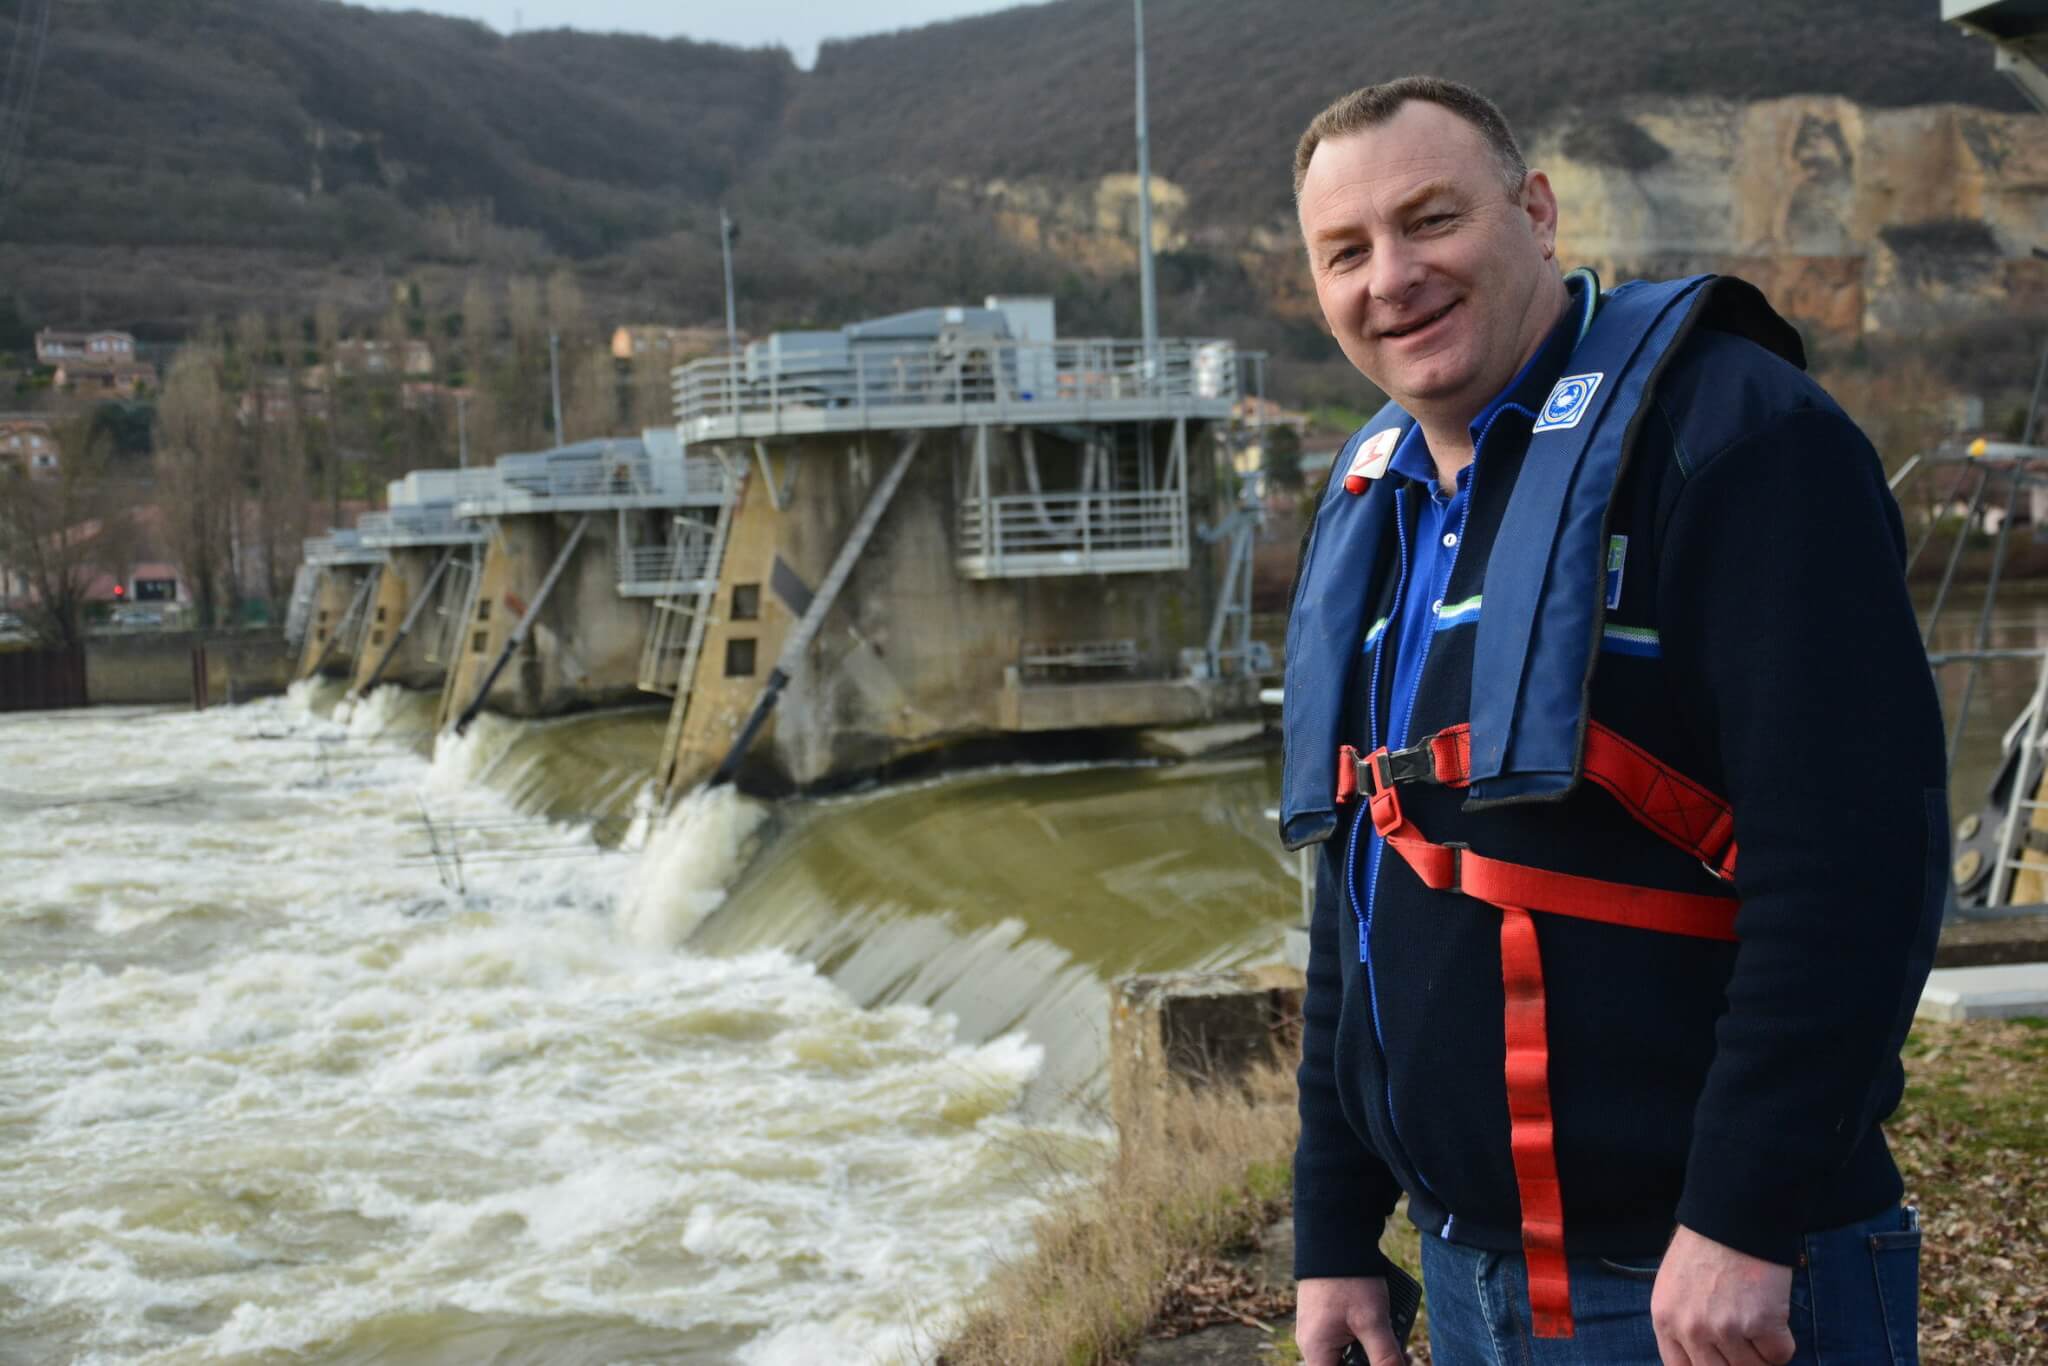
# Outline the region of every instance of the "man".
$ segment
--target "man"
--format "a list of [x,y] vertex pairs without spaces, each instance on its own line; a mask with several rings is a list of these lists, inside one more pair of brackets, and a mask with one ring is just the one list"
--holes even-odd
[[1746,284],[1710,278],[1609,290],[1554,263],[1559,206],[1491,103],[1465,86],[1413,77],[1344,96],[1302,137],[1294,169],[1300,223],[1323,316],[1347,358],[1392,401],[1340,454],[1305,548],[1288,643],[1283,836],[1292,848],[1318,842],[1296,1168],[1298,1338],[1309,1366],[1332,1366],[1353,1340],[1375,1366],[1399,1361],[1378,1234],[1403,1191],[1421,1233],[1433,1355],[1439,1363],[1663,1362],[1670,1366],[1913,1361],[1919,1232],[1879,1127],[1903,1088],[1897,1054],[1929,964],[1947,881],[1947,820],[1939,707],[1902,580],[1903,530],[1874,451],[1804,373],[1798,336]]

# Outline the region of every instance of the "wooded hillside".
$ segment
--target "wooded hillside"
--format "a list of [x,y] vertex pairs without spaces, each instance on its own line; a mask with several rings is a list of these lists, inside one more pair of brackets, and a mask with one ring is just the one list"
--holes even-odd
[[[707,321],[721,313],[715,208],[722,198],[743,221],[741,327],[758,331],[1001,291],[1049,291],[1073,329],[1129,331],[1137,309],[1128,267],[999,229],[981,191],[996,178],[1085,193],[1099,177],[1133,167],[1128,0],[1065,0],[824,47],[814,72],[798,72],[785,52],[554,30],[504,37],[470,21],[360,9],[328,0],[66,0],[56,7],[21,177],[0,191],[0,350],[20,346],[35,323],[126,326],[163,341],[250,306],[279,314],[330,297],[352,325],[381,316],[395,283],[425,288],[429,309],[450,305],[479,272],[498,280],[574,263],[598,316]],[[1436,70],[1486,87],[1530,136],[1563,122],[1589,129],[1579,154],[1627,158],[1627,139],[1601,139],[1602,113],[1633,96],[1839,93],[1873,106],[1945,101],[2019,107],[1987,50],[1943,26],[1927,0],[1153,0],[1149,12],[1154,173],[1186,192],[1180,247],[1161,261],[1162,309],[1168,331],[1227,332],[1286,353],[1320,349],[1312,322],[1273,307],[1275,284],[1248,275],[1242,249],[1252,227],[1286,228],[1290,147],[1315,107],[1342,90],[1409,70]],[[0,36],[10,35],[22,0],[0,0]]]

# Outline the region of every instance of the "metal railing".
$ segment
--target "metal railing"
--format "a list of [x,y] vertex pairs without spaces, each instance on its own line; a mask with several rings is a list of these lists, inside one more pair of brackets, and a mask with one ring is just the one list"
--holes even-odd
[[1236,349],[1227,341],[1163,340],[1149,350],[1139,341],[1094,339],[1045,342],[970,340],[932,344],[853,344],[842,350],[799,353],[768,364],[757,355],[707,358],[676,368],[674,388],[678,423],[686,438],[701,437],[709,428],[731,426],[733,436],[783,431],[782,419],[807,411],[822,419],[792,424],[790,430],[903,426],[906,409],[936,425],[952,417],[994,421],[1038,417],[1062,420],[1129,417],[1132,409],[1183,409],[1201,403],[1229,404],[1239,393]]
[[1069,670],[1120,672],[1136,671],[1140,661],[1136,640],[1123,639],[1027,644],[1020,653],[1020,671],[1024,677],[1038,677]]
[[382,550],[364,544],[359,533],[352,531],[337,531],[321,537],[308,538],[303,542],[302,557],[306,563],[318,565],[382,563],[385,558]]
[[963,570],[990,578],[1058,573],[1137,572],[1185,568],[1189,562],[1188,510],[1184,494],[1176,488],[1157,492],[1026,494],[964,499],[959,508],[959,557]]
[[482,526],[473,521],[456,517],[451,507],[437,506],[433,508],[401,507],[388,511],[363,514],[357,521],[356,534],[366,546],[455,544],[483,540],[486,534]]
[[621,545],[617,552],[618,591],[624,596],[658,596],[689,591],[693,585],[711,575],[711,543],[708,526],[705,535],[690,537],[667,544]]
[[523,494],[537,499],[644,498],[678,495],[687,497],[720,495],[727,486],[723,467],[712,458],[651,459],[638,442],[621,442],[611,449],[576,449],[504,457],[497,468],[502,494]]
[[503,483],[495,467],[482,467],[471,469],[442,469],[414,471],[391,485],[390,504],[394,510],[407,506],[452,502],[496,495],[502,491]]

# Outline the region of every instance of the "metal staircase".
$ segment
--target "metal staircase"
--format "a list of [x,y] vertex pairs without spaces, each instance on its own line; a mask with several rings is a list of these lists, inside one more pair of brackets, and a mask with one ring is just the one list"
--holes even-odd
[[[672,581],[691,580],[694,586],[670,593],[654,601],[639,668],[638,685],[641,690],[674,697],[687,690],[701,652],[703,638],[714,609],[730,527],[748,475],[741,465],[730,496],[719,507],[715,521],[709,525],[681,514],[674,519],[670,547]],[[702,564],[701,574],[685,574],[684,564]],[[709,544],[700,561],[695,547],[708,536]],[[680,699],[671,716],[679,715],[687,699]]]
[[319,566],[302,561],[295,573],[286,616],[285,633],[287,641],[295,647],[303,643],[308,619],[323,571]]
[[440,583],[431,619],[425,628],[428,632],[425,654],[428,663],[450,668],[460,656],[463,633],[474,606],[474,596],[479,578],[479,551],[472,550],[470,554],[450,561]]
[[[730,496],[721,507],[713,532],[704,591],[657,600],[643,657],[641,687],[650,691],[667,691],[674,699],[665,731],[657,779],[658,791],[668,791],[679,756],[678,751],[703,642],[714,609],[731,522],[743,498],[751,471],[741,463],[729,477]],[[678,659],[668,689],[649,688],[650,660],[659,680],[666,671],[664,648]],[[679,654],[661,642],[681,632],[684,644]]]

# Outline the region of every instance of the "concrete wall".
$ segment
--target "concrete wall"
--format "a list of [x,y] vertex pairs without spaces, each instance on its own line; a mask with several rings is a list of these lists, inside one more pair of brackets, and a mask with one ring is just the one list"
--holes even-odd
[[[972,580],[956,569],[957,514],[966,466],[968,433],[929,431],[904,483],[740,772],[743,785],[769,791],[849,776],[934,747],[1017,732],[1172,724],[1210,719],[1240,700],[1241,686],[1200,687],[1177,680],[1179,652],[1205,643],[1217,578],[1209,548],[1193,538],[1192,567],[1182,572]],[[758,468],[749,476],[728,543],[715,619],[706,634],[681,733],[672,790],[687,790],[717,766],[751,712],[801,607],[772,591],[777,556],[814,591],[896,452],[893,439],[876,435],[865,443],[818,439],[777,443],[772,448],[778,482],[793,451],[799,460],[791,506],[777,513]],[[1015,668],[1027,645],[1134,639],[1142,662],[1134,676],[1018,687]],[[1191,424],[1189,469],[1195,515],[1202,516],[1211,482],[1207,449]],[[759,585],[759,620],[732,620],[733,588]],[[728,643],[753,641],[752,672],[728,677]],[[1012,459],[1015,436],[996,433],[992,464]],[[1170,433],[1163,423],[1157,449],[1168,449]]]
[[356,593],[367,576],[377,572],[377,566],[331,565],[320,569],[313,601],[308,612],[305,635],[293,673],[294,678],[308,677],[317,670],[322,676],[344,679],[351,677],[355,663],[353,642],[343,641],[328,649],[330,639],[341,627]]
[[430,630],[434,623],[427,608],[415,622],[414,630],[401,641],[396,638],[399,628],[445,552],[444,546],[392,549],[376,586],[363,641],[350,674],[351,688],[359,693],[368,687],[370,675],[389,654],[377,681],[423,691],[439,692],[445,673],[444,667],[427,659]]
[[[589,527],[542,608],[531,632],[492,685],[485,706],[498,713],[526,717],[544,716],[589,706],[647,699],[637,688],[639,662],[650,608],[646,599],[624,599],[617,594],[616,514],[591,513]],[[500,518],[486,551],[480,586],[443,694],[441,725],[451,724],[470,704],[526,608],[537,599],[543,581],[581,514],[549,514]]]
[[91,638],[86,645],[87,696],[92,704],[189,704],[193,701],[192,651],[203,643],[207,653],[209,699],[212,704],[225,704],[283,692],[293,676],[294,653],[280,633],[153,632]]

